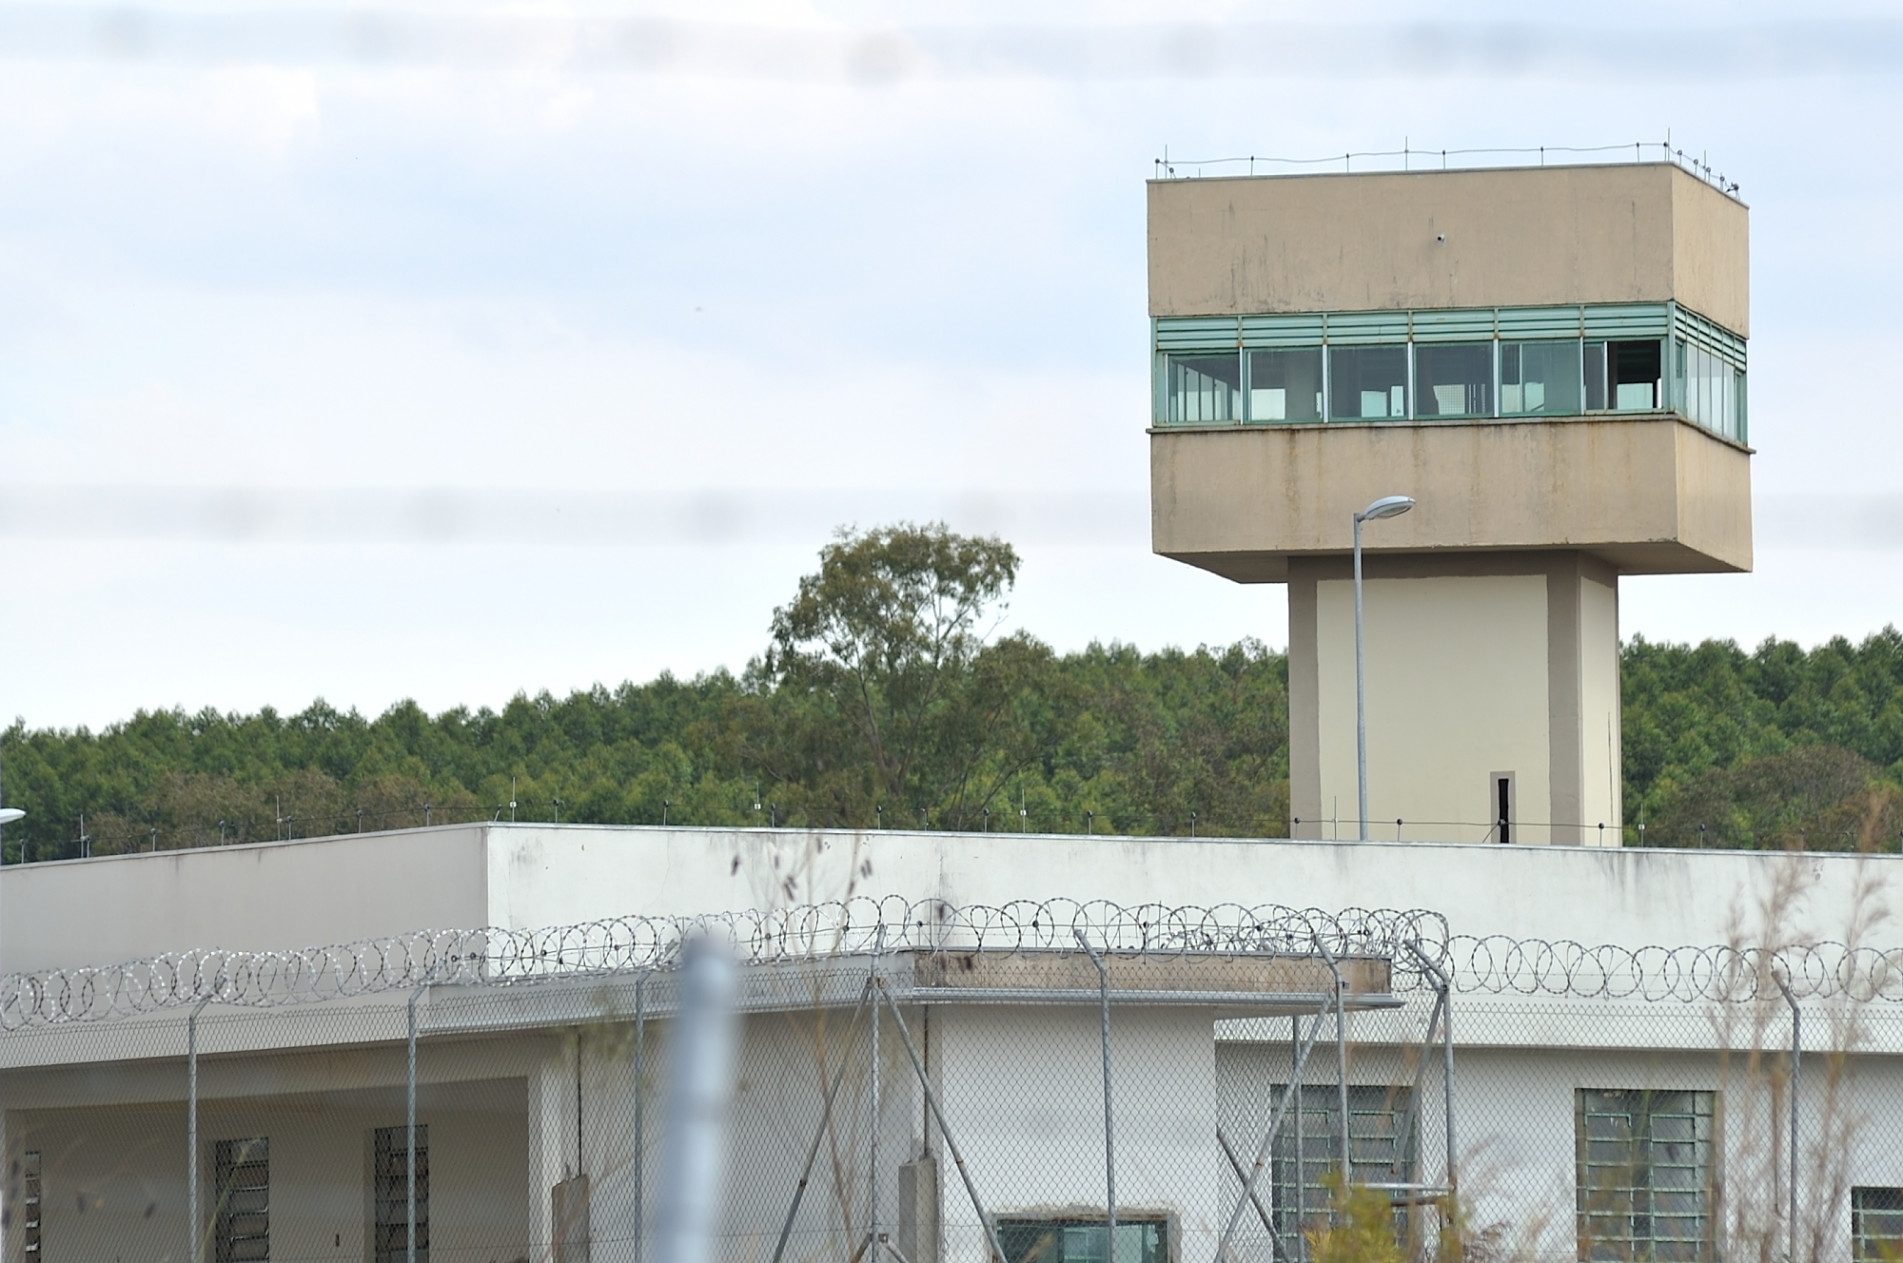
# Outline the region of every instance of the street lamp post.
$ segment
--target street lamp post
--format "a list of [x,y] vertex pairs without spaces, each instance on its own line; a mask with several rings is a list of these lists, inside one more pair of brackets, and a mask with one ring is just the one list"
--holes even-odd
[[1359,839],[1367,842],[1369,819],[1366,743],[1363,620],[1362,529],[1363,522],[1397,516],[1414,508],[1415,500],[1402,494],[1379,498],[1353,516],[1353,575],[1354,579],[1358,797]]

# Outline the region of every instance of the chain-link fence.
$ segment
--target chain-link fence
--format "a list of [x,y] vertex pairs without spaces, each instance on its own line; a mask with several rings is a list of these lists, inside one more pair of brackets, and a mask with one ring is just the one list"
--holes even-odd
[[977,909],[890,901],[701,919],[632,919],[532,932],[464,930],[287,954],[189,953],[107,969],[8,978],[0,990],[0,1089],[7,1158],[5,1249],[7,1260],[628,1261],[657,1260],[671,1142],[665,1088],[681,995],[680,950],[696,934],[731,943],[739,965],[739,1032],[714,1233],[714,1257],[763,1263],[964,1260],[1021,1263],[1309,1262],[1376,1238],[1415,1255],[1666,1260],[1875,1257],[1903,1238],[1903,985],[1886,954],[1845,949],[1641,951],[1454,937],[1433,913],[1039,904]]

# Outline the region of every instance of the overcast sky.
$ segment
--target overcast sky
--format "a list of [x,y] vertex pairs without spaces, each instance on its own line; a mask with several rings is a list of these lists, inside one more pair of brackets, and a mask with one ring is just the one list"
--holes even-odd
[[373,713],[406,696],[431,709],[745,663],[834,524],[934,518],[1006,534],[1025,555],[1011,620],[1063,649],[1114,638],[1150,647],[1286,637],[1285,589],[1236,585],[1148,555],[1143,191],[1156,157],[1315,156],[1345,151],[1678,142],[1738,181],[1752,210],[1751,427],[1759,513],[1755,575],[1626,580],[1622,632],[1663,639],[1861,636],[1903,616],[1903,303],[1903,25],[1885,4],[1599,4],[1578,25],[1539,25],[1548,7],[1517,4],[752,4],[322,7],[0,7],[0,713],[38,725],[106,724],[144,707],[300,708],[316,697]]

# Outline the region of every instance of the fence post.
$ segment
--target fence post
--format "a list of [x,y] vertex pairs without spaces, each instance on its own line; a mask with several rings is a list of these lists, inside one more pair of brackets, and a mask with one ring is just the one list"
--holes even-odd
[[1434,963],[1414,941],[1408,940],[1405,944],[1408,950],[1433,978],[1440,996],[1443,1066],[1444,1125],[1446,1148],[1446,1165],[1445,1178],[1450,1200],[1450,1212],[1457,1194],[1456,1145],[1454,1106],[1454,1044],[1451,1029],[1451,975]]
[[211,996],[201,999],[188,1017],[188,1157],[187,1176],[188,1192],[187,1209],[189,1244],[187,1259],[192,1263],[198,1263],[202,1258],[203,1235],[199,1228],[198,1073],[196,1030],[198,1019],[203,1010],[211,1001]]
[[416,1156],[417,1041],[416,1004],[425,987],[420,986],[411,993],[407,1006],[406,1080],[406,1263],[417,1263],[417,1167]]
[[1106,1181],[1106,1263],[1115,1263],[1114,1249],[1116,1226],[1115,1156],[1110,1041],[1110,1003],[1106,962],[1080,930],[1074,928],[1073,935],[1089,956],[1100,976],[1101,1028],[1101,1048],[1104,1094],[1104,1125]]
[[1787,1216],[1787,1249],[1789,1263],[1797,1263],[1798,1218],[1799,1106],[1798,1098],[1801,1068],[1801,1013],[1794,995],[1784,980],[1773,973],[1773,979],[1790,1009],[1792,1022],[1792,1036],[1790,1053],[1788,1145]]
[[1293,1135],[1296,1176],[1293,1183],[1294,1213],[1293,1232],[1297,1257],[1306,1257],[1305,1239],[1302,1234],[1302,1226],[1305,1215],[1305,1161],[1303,1135],[1305,1125],[1301,1099],[1303,1092],[1301,1074],[1303,1067],[1301,1051],[1300,1016],[1291,1016],[1291,1057],[1292,1065],[1288,1092],[1295,1105],[1295,1126]]
[[645,1161],[644,1126],[644,1067],[645,987],[650,971],[644,971],[635,982],[635,1038],[633,1068],[634,1090],[633,1189],[633,1243],[634,1263],[642,1263],[644,1254],[644,1183]]
[[1348,1063],[1345,1024],[1345,1003],[1344,980],[1335,957],[1317,933],[1312,936],[1317,949],[1323,957],[1333,978],[1336,1025],[1338,1092],[1338,1159],[1344,1197],[1352,1177],[1349,1123]]
[[[881,1113],[880,1047],[881,1013],[876,1001],[872,1006],[872,1022],[870,1042],[870,1126],[868,1186],[869,1208],[869,1258],[877,1259],[883,1238],[880,1233],[878,1187],[879,1165],[879,1132]],[[868,990],[876,993],[880,985],[879,964],[885,930],[882,918],[876,930],[868,981]]]

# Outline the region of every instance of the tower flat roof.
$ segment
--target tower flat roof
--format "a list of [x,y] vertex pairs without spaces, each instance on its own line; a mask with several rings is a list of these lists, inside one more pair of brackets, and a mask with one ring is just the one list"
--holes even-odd
[[1674,164],[1654,163],[1154,180],[1148,185],[1150,315],[1158,317],[1292,312],[1677,301],[1741,336],[1749,336],[1748,210],[1742,203]]

